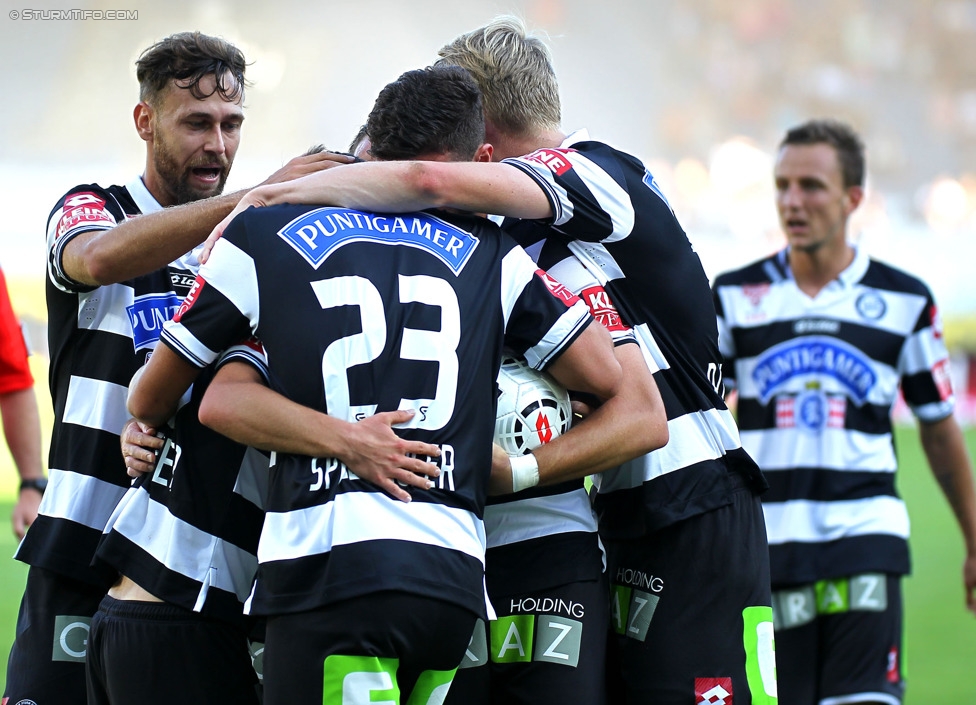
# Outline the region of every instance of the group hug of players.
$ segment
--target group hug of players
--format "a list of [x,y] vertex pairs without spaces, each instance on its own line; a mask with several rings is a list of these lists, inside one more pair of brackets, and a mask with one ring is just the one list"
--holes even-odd
[[[654,178],[637,158],[560,126],[558,90],[548,48],[515,18],[501,18],[442,47],[434,66],[406,73],[384,88],[348,155],[311,150],[249,192],[219,196],[240,140],[245,63],[236,47],[199,33],[176,34],[147,49],[137,63],[141,94],[134,122],[147,147],[146,172],[124,186],[79,185],[61,198],[49,219],[48,295],[54,428],[47,493],[16,557],[31,565],[8,670],[5,703],[369,703],[776,703],[777,693],[769,551],[760,495],[769,485],[743,445],[725,402],[715,305],[707,276]],[[496,378],[504,349],[589,401],[571,431],[519,458],[492,451]],[[900,697],[900,674],[884,664],[888,698]]]

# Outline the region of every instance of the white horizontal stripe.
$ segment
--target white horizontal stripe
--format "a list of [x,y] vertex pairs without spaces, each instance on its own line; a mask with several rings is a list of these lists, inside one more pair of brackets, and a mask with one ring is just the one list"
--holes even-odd
[[202,368],[211,363],[218,357],[219,351],[212,350],[200,341],[181,323],[170,320],[165,323],[160,339],[170,344],[181,357],[191,364]]
[[601,493],[634,488],[657,477],[697,463],[722,457],[729,451],[741,447],[734,419],[728,410],[711,410],[693,412],[668,421],[669,441],[664,447],[594,477],[593,481]]
[[[775,322],[814,318],[827,319],[871,327],[901,336],[907,335],[912,331],[926,303],[924,298],[915,294],[895,292],[857,285],[853,292],[834,282],[813,299],[800,292],[794,280],[790,278],[771,284],[768,292],[754,305],[742,286],[731,285],[721,287],[719,291],[726,320],[731,327],[752,328],[765,326]],[[884,303],[885,313],[880,319],[868,319],[857,310],[857,299],[866,294],[879,297]]]
[[125,423],[130,417],[126,407],[127,387],[109,382],[91,378],[76,376],[71,376],[64,411],[63,422],[102,430],[119,436]]
[[933,403],[917,406],[911,406],[911,410],[920,421],[932,423],[943,419],[952,414],[955,406],[953,397],[946,401]]
[[40,504],[39,513],[51,517],[65,519],[79,523],[99,531],[103,530],[113,511],[125,492],[125,488],[83,474],[52,468],[49,472],[49,484]]
[[204,603],[208,586],[213,586],[236,595],[243,602],[250,592],[257,567],[257,557],[235,545],[222,540],[174,516],[166,506],[151,499],[148,492],[140,488],[131,488],[120,503],[106,532],[111,529],[135,543],[170,570],[202,583],[198,606]]
[[132,287],[122,284],[113,284],[99,287],[93,291],[78,294],[78,328],[82,330],[95,330],[120,335],[131,339],[133,335],[132,326],[126,309],[134,304],[134,291]]
[[808,433],[796,428],[741,431],[742,446],[764,471],[792,469],[800,465],[804,467],[876,472],[894,472],[898,466],[891,438],[888,434],[871,434],[840,428],[836,429],[826,428],[818,434]]
[[786,502],[762,502],[769,543],[773,545],[794,542],[822,543],[849,537],[873,534],[885,534],[907,539],[909,535],[909,518],[904,504],[900,499],[889,496],[878,496],[858,500],[823,502],[804,500],[794,500]]
[[487,506],[485,510],[485,526],[489,548],[567,532],[597,532],[597,522],[585,489],[581,488],[575,491],[552,496],[531,498]]
[[400,540],[460,551],[477,559],[483,564],[486,541],[483,522],[470,512],[442,505],[416,501],[404,503],[377,492],[345,492],[326,504],[288,512],[266,514],[258,555],[260,563],[299,558],[328,552],[335,546],[374,540]]

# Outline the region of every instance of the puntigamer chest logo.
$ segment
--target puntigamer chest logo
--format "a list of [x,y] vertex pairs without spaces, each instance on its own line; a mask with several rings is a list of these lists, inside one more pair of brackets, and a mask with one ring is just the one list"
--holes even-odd
[[137,296],[134,303],[126,308],[132,330],[134,347],[135,351],[151,347],[158,341],[165,322],[171,319],[180,307],[180,299],[173,293]]
[[478,240],[473,235],[429,214],[388,215],[367,213],[349,209],[321,208],[309,212],[285,225],[278,234],[304,258],[316,270],[327,257],[342,246],[357,242],[368,242],[391,245],[402,245],[425,250],[438,258],[457,276],[478,246]]
[[850,398],[860,405],[866,401],[869,393],[877,382],[877,375],[870,359],[857,349],[837,339],[817,336],[808,336],[774,346],[759,356],[752,374],[761,401],[765,404],[778,392],[788,391],[788,383],[797,378],[809,377],[828,377],[839,381]]

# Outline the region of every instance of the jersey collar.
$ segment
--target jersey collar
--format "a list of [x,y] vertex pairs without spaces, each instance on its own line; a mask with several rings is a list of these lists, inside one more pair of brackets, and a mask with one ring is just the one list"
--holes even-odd
[[[835,280],[844,288],[851,288],[861,281],[867,272],[870,262],[867,252],[859,246],[853,245],[854,253],[854,258],[850,265],[841,272]],[[777,258],[777,263],[782,271],[789,279],[793,280],[793,274],[789,264],[788,256],[790,248],[788,247],[780,251]]]
[[148,214],[162,210],[163,208],[156,200],[148,190],[140,176],[138,176],[124,186],[140,210],[141,214]]
[[575,144],[587,141],[591,141],[587,130],[584,128],[576,131],[567,136],[561,144],[559,148],[568,148]]

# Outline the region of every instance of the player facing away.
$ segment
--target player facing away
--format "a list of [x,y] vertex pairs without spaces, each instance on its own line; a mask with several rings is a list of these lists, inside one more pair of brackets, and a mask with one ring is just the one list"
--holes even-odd
[[789,130],[780,145],[775,164],[776,202],[787,247],[774,255],[718,277],[714,287],[728,386],[738,392],[738,416],[744,446],[762,467],[772,488],[763,498],[770,547],[778,671],[784,702],[808,705],[831,703],[900,703],[904,692],[901,577],[909,572],[908,515],[895,487],[896,460],[890,415],[899,388],[918,419],[922,447],[961,528],[966,548],[963,575],[967,607],[976,612],[976,506],[970,461],[954,413],[947,352],[935,303],[927,286],[913,276],[875,260],[847,240],[847,220],[863,199],[865,174],[864,146],[852,127],[832,120],[813,120]]
[[[241,204],[317,202],[388,211],[439,205],[523,219],[506,227],[543,258],[548,242],[564,245],[605,290],[624,323],[635,329],[644,366],[652,371],[667,412],[669,445],[633,460],[616,457],[616,447],[597,435],[582,450],[599,450],[597,459],[579,451],[581,435],[567,434],[533,451],[541,481],[615,468],[599,478],[596,502],[602,537],[607,548],[612,599],[612,647],[618,656],[611,702],[715,702],[732,697],[736,702],[775,703],[776,691],[766,533],[758,493],[767,486],[757,466],[741,447],[737,428],[721,394],[720,356],[709,285],[699,260],[649,170],[636,158],[577,132],[568,136],[561,131],[558,91],[550,57],[539,39],[529,38],[520,20],[502,17],[443,48],[444,61],[464,66],[477,78],[485,96],[486,130],[501,164],[388,163],[354,164],[284,185],[255,189]],[[614,407],[603,404],[593,416],[612,415]]]
[[[56,412],[49,457],[49,484],[36,519],[15,556],[31,566],[7,669],[5,696],[12,701],[85,703],[85,653],[90,617],[117,576],[109,567],[91,567],[92,556],[106,521],[129,484],[125,463],[137,464],[153,456],[151,447],[124,461],[119,452],[120,432],[126,422],[125,398],[128,381],[156,344],[160,322],[169,318],[193,282],[195,256],[184,257],[238,201],[242,193],[219,196],[237,151],[241,132],[245,59],[237,48],[220,39],[190,32],[170,36],[147,49],[136,63],[141,97],[133,113],[136,132],[146,145],[145,171],[124,186],[79,185],[60,198],[48,219],[48,302],[51,394]],[[267,182],[301,175],[330,162],[319,156],[297,158],[270,177]]]
[[[402,436],[440,446],[440,472],[436,485],[427,491],[411,490],[412,502],[398,501],[333,458],[281,454],[277,458],[259,552],[260,568],[250,611],[268,616],[264,695],[268,704],[338,702],[343,696],[414,703],[441,702],[466,647],[476,619],[487,617],[483,583],[484,533],[481,519],[490,468],[495,384],[503,344],[569,385],[611,398],[623,382],[609,339],[578,300],[555,297],[529,257],[484,218],[441,211],[385,215],[344,208],[286,206],[248,211],[235,220],[212,252],[181,312],[164,331],[161,345],[133,388],[129,409],[149,423],[165,413],[208,358],[244,334],[257,333],[269,354],[271,388],[298,403],[350,423],[377,413],[410,408],[414,416],[400,427]],[[469,85],[466,109],[446,125],[417,117],[419,130],[438,126],[446,132],[438,140],[419,143],[420,153],[450,159],[471,159],[484,149],[480,94],[463,71],[438,70]],[[432,119],[443,118],[433,101],[421,104]]]

